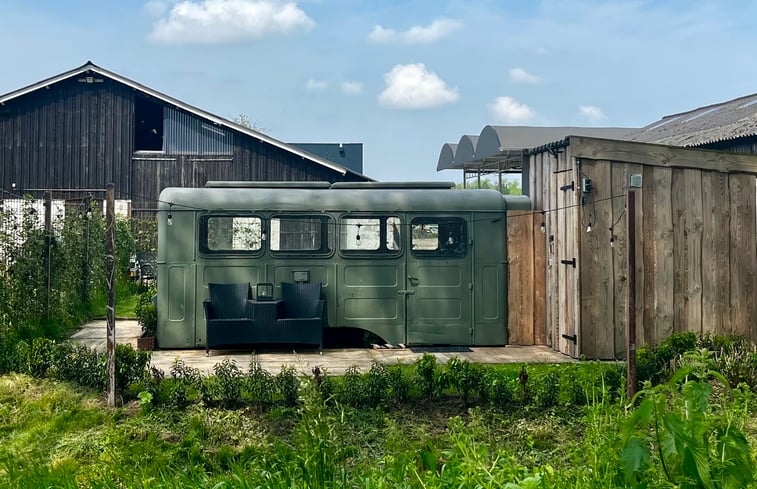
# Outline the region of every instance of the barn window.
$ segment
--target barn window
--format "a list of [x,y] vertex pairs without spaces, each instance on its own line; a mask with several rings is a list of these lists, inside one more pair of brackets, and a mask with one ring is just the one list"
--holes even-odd
[[327,216],[293,215],[273,217],[270,222],[270,249],[275,252],[293,252],[330,253],[332,249],[333,235],[333,221]]
[[190,113],[166,106],[138,95],[135,99],[135,151],[162,152],[168,155],[233,155],[233,132],[219,125]]
[[206,155],[231,155],[233,151],[233,141],[232,132],[214,123],[195,116],[189,113],[166,107],[165,112],[165,139],[164,150],[168,155],[179,154]]
[[413,255],[420,257],[461,257],[467,254],[467,229],[465,221],[460,218],[424,218],[413,219],[411,223],[411,244]]
[[352,254],[357,253],[394,253],[400,251],[400,222],[399,217],[387,216],[379,217],[348,217],[341,220],[339,226],[339,247],[340,251]]
[[261,218],[254,216],[233,216],[229,215],[219,216],[210,215],[201,218],[201,236],[200,249],[206,253],[247,253],[261,251],[264,240],[263,231],[263,222]]
[[135,96],[135,110],[134,151],[145,151],[158,152],[163,151],[163,107],[155,102],[139,96]]

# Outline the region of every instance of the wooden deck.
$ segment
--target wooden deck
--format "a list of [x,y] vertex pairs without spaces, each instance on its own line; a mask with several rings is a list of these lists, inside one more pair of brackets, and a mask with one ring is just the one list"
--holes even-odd
[[[433,354],[441,364],[455,356],[475,363],[497,364],[510,363],[568,363],[576,360],[544,346],[507,346],[502,347],[399,348],[387,349],[326,349],[320,355],[317,350],[309,349],[300,351],[268,350],[256,351],[257,359],[263,368],[274,374],[278,373],[282,366],[293,366],[303,373],[310,373],[316,365],[331,374],[342,374],[353,365],[366,373],[374,362],[386,364],[412,363],[426,352]],[[167,373],[175,359],[179,358],[206,374],[212,372],[214,365],[229,358],[246,371],[252,359],[253,350],[212,350],[207,358],[203,349],[185,350],[159,350],[152,352],[151,365]],[[71,337],[72,341],[103,351],[106,347],[106,320],[97,320],[85,325]],[[129,343],[136,348],[136,340],[141,332],[136,320],[118,320],[116,326],[117,343]]]

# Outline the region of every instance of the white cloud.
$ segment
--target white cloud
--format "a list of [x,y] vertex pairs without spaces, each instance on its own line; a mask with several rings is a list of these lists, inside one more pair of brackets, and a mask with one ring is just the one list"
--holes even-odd
[[539,77],[529,73],[524,69],[517,67],[509,70],[509,74],[510,80],[516,83],[525,83],[530,84],[537,83],[541,80]]
[[591,122],[598,122],[606,118],[604,114],[601,109],[595,106],[587,105],[580,105],[579,108],[579,115],[584,118],[589,120]]
[[489,105],[490,112],[497,121],[508,123],[522,123],[531,120],[535,115],[531,108],[527,105],[519,102],[511,96],[501,96],[496,98],[494,102]]
[[428,26],[414,26],[403,32],[399,32],[392,29],[376,25],[368,37],[371,41],[379,43],[389,43],[394,42],[411,44],[432,43],[437,41],[447,36],[462,25],[455,20],[442,18],[435,20]]
[[[217,44],[242,41],[256,40],[272,34],[287,34],[309,29],[315,24],[294,2],[283,2],[276,0],[185,0],[174,4],[168,13],[157,20],[149,37],[156,42],[170,44]],[[149,8],[157,12],[161,2],[153,2]]]
[[388,107],[404,109],[419,109],[430,108],[454,102],[460,97],[456,88],[449,88],[446,83],[434,73],[427,70],[423,63],[403,65],[395,65],[392,70],[384,75],[386,87],[379,96],[379,103]]
[[154,17],[159,17],[165,14],[169,7],[169,3],[163,0],[149,0],[143,7],[145,12]]
[[362,93],[363,89],[363,85],[361,82],[349,81],[345,81],[341,83],[341,91],[345,94],[352,95],[356,95]]
[[325,90],[328,86],[327,82],[321,80],[317,80],[313,78],[309,78],[305,85],[306,90],[310,92],[314,92],[321,91]]

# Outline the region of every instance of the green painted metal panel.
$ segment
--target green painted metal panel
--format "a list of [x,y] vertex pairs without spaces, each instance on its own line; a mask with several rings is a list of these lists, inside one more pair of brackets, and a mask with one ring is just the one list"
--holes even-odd
[[[158,217],[159,245],[158,249],[159,345],[168,348],[204,345],[205,324],[202,302],[207,296],[208,282],[249,282],[253,287],[260,282],[272,282],[279,297],[281,282],[303,280],[323,283],[330,327],[359,327],[375,333],[391,344],[506,344],[506,209],[527,206],[529,198],[507,199],[495,191],[448,189],[439,184],[419,185],[412,183],[355,186],[274,184],[273,188],[256,185],[241,189],[230,184],[212,188],[195,189],[169,188],[162,193]],[[226,255],[198,251],[201,216],[211,214],[253,215],[261,218],[269,232],[272,217],[285,213],[328,217],[329,249],[316,253],[270,251],[270,234],[259,251]],[[355,227],[355,219],[387,218],[399,219],[398,224],[382,224],[395,231],[364,243],[384,247],[393,242],[393,248],[361,250],[353,243],[340,250],[340,240],[356,240],[358,231],[339,232],[338,226],[343,222]],[[411,226],[414,218],[420,218],[427,228],[413,244]],[[452,240],[451,252],[446,249],[447,236],[461,231],[454,219],[464,223],[463,240]],[[440,217],[449,221],[433,225]]]

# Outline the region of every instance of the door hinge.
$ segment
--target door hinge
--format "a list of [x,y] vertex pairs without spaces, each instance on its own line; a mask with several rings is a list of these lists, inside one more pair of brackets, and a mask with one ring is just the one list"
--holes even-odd
[[561,191],[574,190],[575,190],[575,185],[574,181],[571,181],[571,183],[566,185],[561,186],[560,189]]
[[570,265],[572,265],[573,268],[576,268],[576,259],[575,257],[569,260],[560,260],[561,264]]
[[565,339],[566,339],[573,342],[575,344],[577,344],[577,335],[575,334],[571,335],[563,334],[561,336]]

